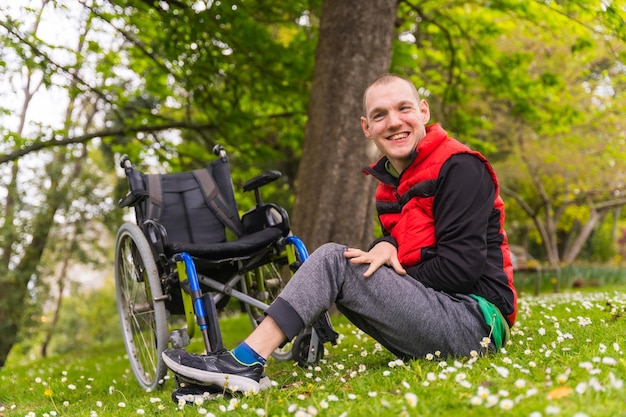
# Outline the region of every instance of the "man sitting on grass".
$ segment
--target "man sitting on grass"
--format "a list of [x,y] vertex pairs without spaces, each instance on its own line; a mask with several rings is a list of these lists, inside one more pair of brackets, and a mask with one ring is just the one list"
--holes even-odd
[[451,137],[437,124],[426,125],[430,119],[429,107],[409,80],[391,73],[375,78],[363,96],[364,115],[360,119],[365,137],[373,141],[383,156],[364,171],[379,180],[375,202],[385,236],[374,241],[367,251],[331,243],[325,244],[312,253],[269,307],[261,324],[236,349],[203,355],[190,354],[182,349],[167,350],[162,355],[167,366],[182,379],[205,385],[214,385],[240,391],[259,391],[267,357],[286,340],[290,340],[334,304],[354,324],[400,358],[419,358],[438,351],[444,356],[465,356],[484,347],[497,352],[505,343],[509,329],[514,323],[517,310],[517,299],[507,239],[503,226],[504,206],[500,197],[496,175],[486,158]]

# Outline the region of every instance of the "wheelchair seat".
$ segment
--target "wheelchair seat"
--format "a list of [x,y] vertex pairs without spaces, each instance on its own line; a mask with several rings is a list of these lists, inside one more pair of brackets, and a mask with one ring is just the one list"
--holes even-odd
[[282,232],[279,228],[269,227],[254,233],[243,236],[236,240],[210,244],[199,244],[180,242],[167,242],[164,247],[166,255],[171,256],[176,253],[185,252],[189,253],[193,257],[197,257],[207,261],[214,261],[235,260],[243,258],[247,258],[265,249],[272,243],[282,237]]
[[[240,219],[230,176],[228,161],[224,158],[218,158],[210,163],[208,168],[187,172],[160,174],[146,174],[132,167],[129,162],[123,161],[129,182],[130,192],[119,203],[120,207],[135,207],[136,220],[148,238],[157,261],[170,259],[174,254],[184,252],[195,258],[200,258],[203,263],[211,262],[222,263],[228,261],[247,259],[265,250],[273,243],[285,235],[288,225],[286,216],[275,224],[267,224],[265,217],[257,214],[243,217],[246,226]],[[227,228],[236,236],[236,240],[227,240]],[[259,185],[266,185],[262,180]],[[254,219],[252,225],[249,219]]]

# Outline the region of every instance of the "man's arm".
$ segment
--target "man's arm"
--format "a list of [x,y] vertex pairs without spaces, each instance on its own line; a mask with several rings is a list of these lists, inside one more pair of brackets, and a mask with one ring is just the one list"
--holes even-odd
[[495,198],[495,185],[486,166],[478,157],[468,154],[459,154],[451,157],[442,167],[434,200],[433,208],[435,227],[436,244],[434,257],[423,261],[417,265],[406,269],[409,274],[427,286],[440,291],[466,293],[470,292],[482,274],[487,254],[487,228]]

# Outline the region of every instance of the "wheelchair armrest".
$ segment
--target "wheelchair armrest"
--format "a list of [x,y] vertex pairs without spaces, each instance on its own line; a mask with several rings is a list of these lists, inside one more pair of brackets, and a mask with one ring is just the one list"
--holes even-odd
[[251,234],[269,227],[275,227],[282,231],[284,238],[290,233],[290,224],[288,215],[285,209],[273,203],[266,203],[256,207],[243,214],[242,221],[246,234]]
[[275,170],[271,170],[259,175],[244,183],[243,188],[245,192],[257,189],[261,187],[278,179],[282,175],[280,171]]

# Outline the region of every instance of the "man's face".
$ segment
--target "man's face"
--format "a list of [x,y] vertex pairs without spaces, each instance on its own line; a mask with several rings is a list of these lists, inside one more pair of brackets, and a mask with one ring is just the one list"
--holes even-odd
[[373,140],[378,149],[386,156],[398,172],[402,172],[410,162],[411,156],[419,141],[426,135],[425,126],[430,117],[429,108],[427,102],[418,98],[416,92],[408,82],[402,79],[395,79],[387,83],[380,83],[370,87],[366,94],[365,101],[366,117],[361,117],[361,124],[366,137]]

